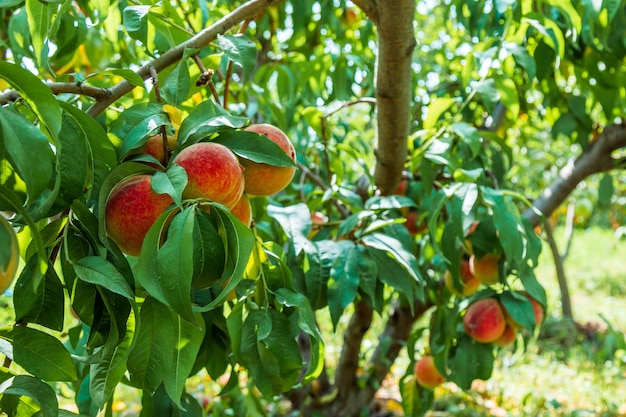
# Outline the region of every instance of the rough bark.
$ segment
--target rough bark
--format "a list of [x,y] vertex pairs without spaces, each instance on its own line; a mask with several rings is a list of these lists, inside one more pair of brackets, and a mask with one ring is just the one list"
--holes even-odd
[[375,12],[375,22],[378,33],[378,50],[376,84],[378,139],[376,154],[377,162],[374,175],[376,185],[383,195],[392,194],[400,182],[407,155],[407,141],[410,130],[412,87],[412,55],[416,45],[413,26],[416,4],[415,0],[398,0],[394,1],[377,1]]

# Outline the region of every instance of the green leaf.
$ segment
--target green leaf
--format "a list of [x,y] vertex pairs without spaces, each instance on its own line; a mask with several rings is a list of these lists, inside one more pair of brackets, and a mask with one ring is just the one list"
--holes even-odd
[[[112,348],[105,347],[95,349],[95,354],[105,353],[100,360],[92,364],[89,369],[89,394],[93,403],[100,409],[110,400],[116,387],[121,381],[126,371],[130,345],[134,334],[134,318],[131,317],[128,322],[128,326],[124,334],[124,338]],[[108,339],[116,341],[117,337]]]
[[145,45],[147,44],[148,28],[148,16],[151,6],[149,5],[140,5],[136,6],[128,6],[123,9],[123,24],[125,29],[132,38],[141,42]]
[[35,255],[28,260],[21,273],[15,285],[14,290],[13,300],[16,322],[36,323],[51,329],[59,331],[63,331],[64,315],[64,288],[59,277],[54,269],[49,267],[46,271],[44,279],[40,280],[38,285],[34,285],[35,272],[38,260]]
[[526,329],[533,331],[536,326],[533,306],[527,297],[516,291],[506,291],[500,295],[499,300],[505,309],[514,321]]
[[378,280],[396,290],[404,299],[408,301],[409,305],[413,305],[412,301],[416,290],[414,279],[406,269],[391,256],[389,252],[373,248],[368,248],[371,256],[376,262],[378,273]]
[[195,214],[195,209],[192,205],[181,212],[174,215],[168,228],[165,241],[156,254],[157,272],[163,292],[169,306],[186,320],[191,322],[195,320],[192,312],[191,295],[191,284],[193,273],[193,257]]
[[465,122],[459,122],[452,125],[452,130],[467,144],[471,151],[472,159],[478,156],[482,149],[482,144],[483,140],[478,129]]
[[2,61],[0,64],[0,77],[4,78],[26,101],[44,124],[54,139],[61,128],[61,108],[48,87],[38,78],[27,70],[15,64]]
[[502,196],[499,191],[486,188],[481,188],[482,194],[485,201],[493,211],[493,217],[499,236],[500,241],[507,257],[511,261],[516,261],[521,259],[524,251],[524,244],[522,238],[524,234],[518,209],[512,202],[510,198]]
[[13,360],[28,372],[46,381],[72,381],[76,379],[76,371],[70,354],[60,341],[54,337],[41,331],[23,326],[15,326],[0,330],[0,337],[11,341],[13,346]]
[[444,112],[448,110],[455,102],[456,100],[452,98],[438,98],[431,102],[428,106],[426,113],[426,117],[424,121],[424,128],[429,129],[435,127],[436,123]]
[[371,254],[370,249],[358,244],[356,248],[358,263],[359,285],[359,289],[368,305],[378,311],[383,307],[378,305],[377,300],[378,277],[380,273],[376,261]]
[[161,278],[155,261],[161,245],[162,237],[164,236],[171,217],[176,209],[169,209],[164,212],[155,222],[148,231],[144,240],[138,261],[134,268],[135,277],[139,285],[150,295],[168,306],[169,302],[165,295],[161,282]]
[[[0,107],[0,145],[3,144],[9,161],[20,177],[26,184],[30,204],[39,197],[47,187],[52,176],[54,155],[46,136],[22,115],[11,109]],[[0,71],[4,63],[0,62]]]
[[517,43],[509,42],[504,42],[503,46],[513,57],[516,63],[526,71],[529,80],[533,80],[535,78],[537,69],[536,66],[536,62],[530,54],[529,54],[527,49]]
[[98,197],[100,189],[105,178],[113,168],[117,166],[117,154],[103,127],[92,117],[69,103],[61,102],[65,117],[74,119],[74,125],[82,131],[82,137],[87,139],[89,155],[87,161],[89,169],[89,206],[93,205]]
[[491,376],[493,369],[494,356],[493,352],[493,348],[491,344],[481,343],[475,341],[468,336],[464,336],[459,339],[454,356],[450,362],[450,367],[452,372],[449,378],[463,389],[469,389],[474,379],[488,380]]
[[328,305],[333,326],[335,329],[344,310],[355,298],[358,291],[360,279],[359,261],[358,257],[359,253],[358,246],[352,243],[351,245],[344,247],[344,252],[335,259],[328,282]]
[[305,251],[311,247],[311,243],[307,237],[310,231],[312,223],[310,211],[307,205],[302,203],[292,205],[283,207],[271,204],[266,207],[268,215],[277,221],[287,236],[289,241],[293,244],[295,255],[298,255],[301,251]]
[[230,129],[220,131],[219,134],[213,141],[223,144],[239,156],[255,162],[264,163],[270,165],[288,167],[296,167],[295,163],[291,158],[281,147],[264,135],[258,133],[241,130],[234,130]]
[[36,0],[25,0],[25,9],[27,14],[32,46],[36,54],[36,62],[40,68],[49,68],[48,60],[49,48],[48,41],[50,25],[53,13],[56,11],[56,5],[52,5]]
[[611,202],[614,192],[613,177],[609,174],[604,174],[599,184],[598,189],[598,203],[600,207],[606,208],[610,206]]
[[179,150],[190,144],[194,143],[220,130],[225,129],[242,128],[249,120],[244,117],[233,116],[217,104],[211,100],[207,100],[197,105],[182,122],[179,129],[177,139]]
[[128,358],[128,368],[132,382],[151,395],[155,392],[166,376],[166,371],[170,368],[174,355],[175,342],[174,338],[175,330],[172,315],[167,307],[152,297],[147,297],[140,308],[140,327]]
[[183,58],[175,68],[164,79],[161,84],[161,93],[164,100],[169,104],[174,106],[178,106],[186,99],[189,94],[191,83],[189,72],[188,64],[186,60],[187,56],[191,54],[192,50],[185,49]]
[[227,35],[223,36],[219,35],[217,39],[218,44],[228,58],[232,60],[234,64],[243,69],[243,78],[244,82],[248,79],[256,65],[257,61],[257,51],[256,44],[246,37],[240,34],[235,35]]
[[158,128],[169,123],[169,116],[162,108],[161,104],[153,102],[137,104],[127,109],[118,116],[110,125],[110,132],[122,140],[122,143],[119,150],[119,158],[122,159],[127,156],[130,151],[138,146],[140,141]]
[[417,208],[417,205],[414,200],[408,197],[404,196],[394,195],[389,196],[374,196],[368,199],[365,203],[364,209],[375,210],[383,210],[398,209],[408,207],[413,208]]
[[291,389],[296,382],[302,367],[302,361],[299,348],[294,336],[291,332],[291,325],[289,319],[276,310],[252,310],[243,324],[241,346],[241,364],[248,369],[254,383],[264,395],[277,395]]
[[242,277],[253,249],[255,241],[254,236],[249,228],[241,222],[227,209],[222,205],[215,203],[210,203],[210,212],[216,215],[218,233],[224,237],[226,246],[226,258],[224,270],[220,282],[216,285],[222,285],[223,289],[209,304],[198,309],[198,311],[208,311],[213,309],[222,304],[228,295],[238,284]]
[[59,416],[58,402],[54,389],[49,385],[37,378],[25,375],[17,375],[6,380],[0,384],[0,394],[4,397],[5,395],[26,396],[33,399],[40,407],[42,417],[55,417]]
[[174,345],[170,366],[164,370],[164,375],[167,376],[164,380],[164,387],[170,398],[180,408],[182,408],[180,401],[188,377],[189,377],[199,351],[205,332],[205,324],[200,314],[195,315],[192,322],[186,320],[179,315],[173,314],[174,332],[173,331]]
[[84,281],[101,286],[130,300],[134,300],[134,292],[130,285],[122,273],[120,273],[114,265],[104,258],[97,256],[89,256],[79,259],[74,265],[74,269],[78,277]]
[[362,241],[364,245],[387,252],[400,266],[402,266],[413,279],[418,282],[422,281],[421,275],[418,268],[417,260],[414,255],[409,249],[405,248],[399,240],[382,233],[373,233],[363,237]]
[[501,96],[500,92],[498,90],[494,79],[485,79],[487,80],[476,81],[472,81],[470,84],[472,88],[480,94],[487,110],[492,115],[496,103],[500,100]]
[[182,209],[182,193],[187,184],[188,180],[187,174],[184,168],[176,164],[171,164],[168,168],[166,172],[159,171],[153,174],[151,181],[151,184],[154,191],[159,194],[169,194],[179,209]]

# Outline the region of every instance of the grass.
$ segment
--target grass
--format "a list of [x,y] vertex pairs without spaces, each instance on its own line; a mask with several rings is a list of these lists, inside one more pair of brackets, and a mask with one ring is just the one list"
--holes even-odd
[[[617,240],[611,231],[594,228],[575,233],[570,255],[564,264],[571,292],[576,324],[561,319],[559,290],[551,256],[546,245],[536,274],[547,290],[549,303],[547,319],[537,339],[524,352],[505,350],[498,356],[492,378],[487,381],[476,381],[471,391],[461,391],[453,383],[444,384],[435,391],[436,402],[430,417],[451,416],[489,416],[626,417],[626,345],[623,340],[626,328],[626,240]],[[139,404],[136,390],[120,386],[116,391],[113,416],[126,417],[139,415]],[[199,375],[190,379],[188,387],[191,393],[213,395],[219,391],[221,384]],[[1,296],[0,301],[0,323],[9,325],[13,316],[9,297]],[[341,335],[336,335],[326,344],[331,357],[341,345]],[[386,392],[398,394],[393,378],[388,378]],[[68,392],[63,404],[71,404],[73,392]],[[398,401],[389,401],[390,409],[398,410]],[[402,373],[406,366],[398,362],[395,371]],[[562,230],[556,229],[557,238],[562,238]],[[560,247],[564,247],[564,242],[559,242]]]

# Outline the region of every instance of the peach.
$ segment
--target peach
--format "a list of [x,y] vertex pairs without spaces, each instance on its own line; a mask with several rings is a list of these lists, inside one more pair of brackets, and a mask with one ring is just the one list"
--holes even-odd
[[470,337],[479,342],[484,343],[489,343],[493,342],[502,336],[506,326],[506,322],[503,311],[498,301],[493,298],[484,298],[473,303],[468,307],[463,319],[463,325],[466,332]]
[[125,253],[132,256],[138,256],[147,232],[156,220],[173,202],[172,198],[166,194],[157,194],[151,187],[151,176],[146,174],[138,174],[125,179],[112,188],[106,203],[105,214],[106,230],[108,235],[120,248]]
[[5,217],[0,212],[0,240],[2,243],[2,247],[0,250],[4,256],[0,259],[0,294],[4,293],[11,285],[16,276],[19,257],[19,250],[18,241],[14,230]]
[[417,381],[423,388],[432,389],[441,384],[446,380],[436,367],[434,362],[434,358],[429,355],[425,355],[415,364],[414,373]]
[[478,259],[474,254],[470,258],[470,270],[479,281],[488,285],[497,283],[499,280],[499,261],[502,256],[495,254],[487,254]]
[[[133,155],[146,154],[150,155],[159,161],[161,165],[165,165],[167,161],[165,149],[163,145],[163,139],[161,134],[157,134],[152,136],[140,147],[131,151],[128,155]],[[173,136],[167,134],[167,149],[170,151],[176,147],[177,139]],[[157,168],[160,168],[155,164],[148,164]]]
[[186,147],[173,158],[172,162],[182,167],[187,172],[188,182],[183,192],[183,199],[205,199],[223,204],[231,210],[242,197],[244,190],[244,183],[243,168],[234,153],[224,145],[212,142],[201,142]]
[[465,259],[461,261],[460,268],[460,276],[462,283],[460,290],[455,286],[452,280],[452,276],[448,270],[444,275],[444,281],[449,290],[454,294],[460,297],[466,297],[475,293],[482,283],[473,275],[470,268],[469,261]]
[[427,227],[426,223],[419,218],[419,213],[414,210],[409,212],[406,216],[406,220],[404,223],[404,225],[409,232],[410,236],[414,236],[425,231]]
[[252,224],[252,210],[250,201],[248,195],[244,193],[241,198],[237,203],[231,210],[231,213],[237,217],[242,223],[248,227]]
[[[295,174],[295,168],[283,166],[276,166],[241,158],[241,162],[244,167],[245,186],[245,190],[248,194],[256,196],[269,196],[277,193],[283,190],[291,181]],[[280,147],[292,160],[296,161],[296,154],[293,146],[284,132],[277,127],[267,124],[252,124],[243,130],[258,133],[266,136]]]
[[493,342],[494,345],[502,347],[512,344],[515,341],[517,330],[512,326],[508,324],[505,327],[504,331],[500,337]]

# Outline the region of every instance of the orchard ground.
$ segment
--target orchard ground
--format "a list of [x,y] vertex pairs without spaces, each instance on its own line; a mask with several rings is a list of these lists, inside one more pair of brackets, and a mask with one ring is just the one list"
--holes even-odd
[[[626,308],[626,239],[617,240],[611,230],[592,228],[575,232],[570,253],[564,264],[571,292],[574,315],[579,327],[561,318],[559,300],[559,290],[550,253],[545,245],[537,275],[548,292],[549,308],[546,321],[536,342],[529,345],[525,353],[508,348],[501,353],[496,362],[493,377],[487,381],[477,381],[470,392],[462,392],[454,384],[446,383],[435,389],[435,406],[430,416],[594,416],[610,417],[626,416],[626,345],[624,341]],[[381,405],[395,416],[402,416],[396,378],[401,377],[408,362],[405,357],[396,364],[393,375],[385,381],[385,388],[379,393]],[[140,408],[139,398],[132,389],[120,386],[116,392],[112,415],[119,417],[138,416]],[[212,398],[221,388],[220,382],[201,375],[189,379],[189,391],[201,398]],[[0,297],[0,322],[4,325],[12,323],[14,318],[10,296],[4,295]],[[330,363],[338,357],[342,341],[339,332],[326,342]],[[268,416],[286,414],[285,405],[280,403],[265,403],[264,415],[260,410],[250,415]],[[73,402],[71,389],[58,385],[61,402],[71,409]],[[557,241],[563,234],[561,229],[556,229]],[[423,318],[416,326],[425,326],[427,318]],[[212,407],[221,408],[229,405],[214,403]],[[381,326],[380,321],[375,321],[374,326]]]

